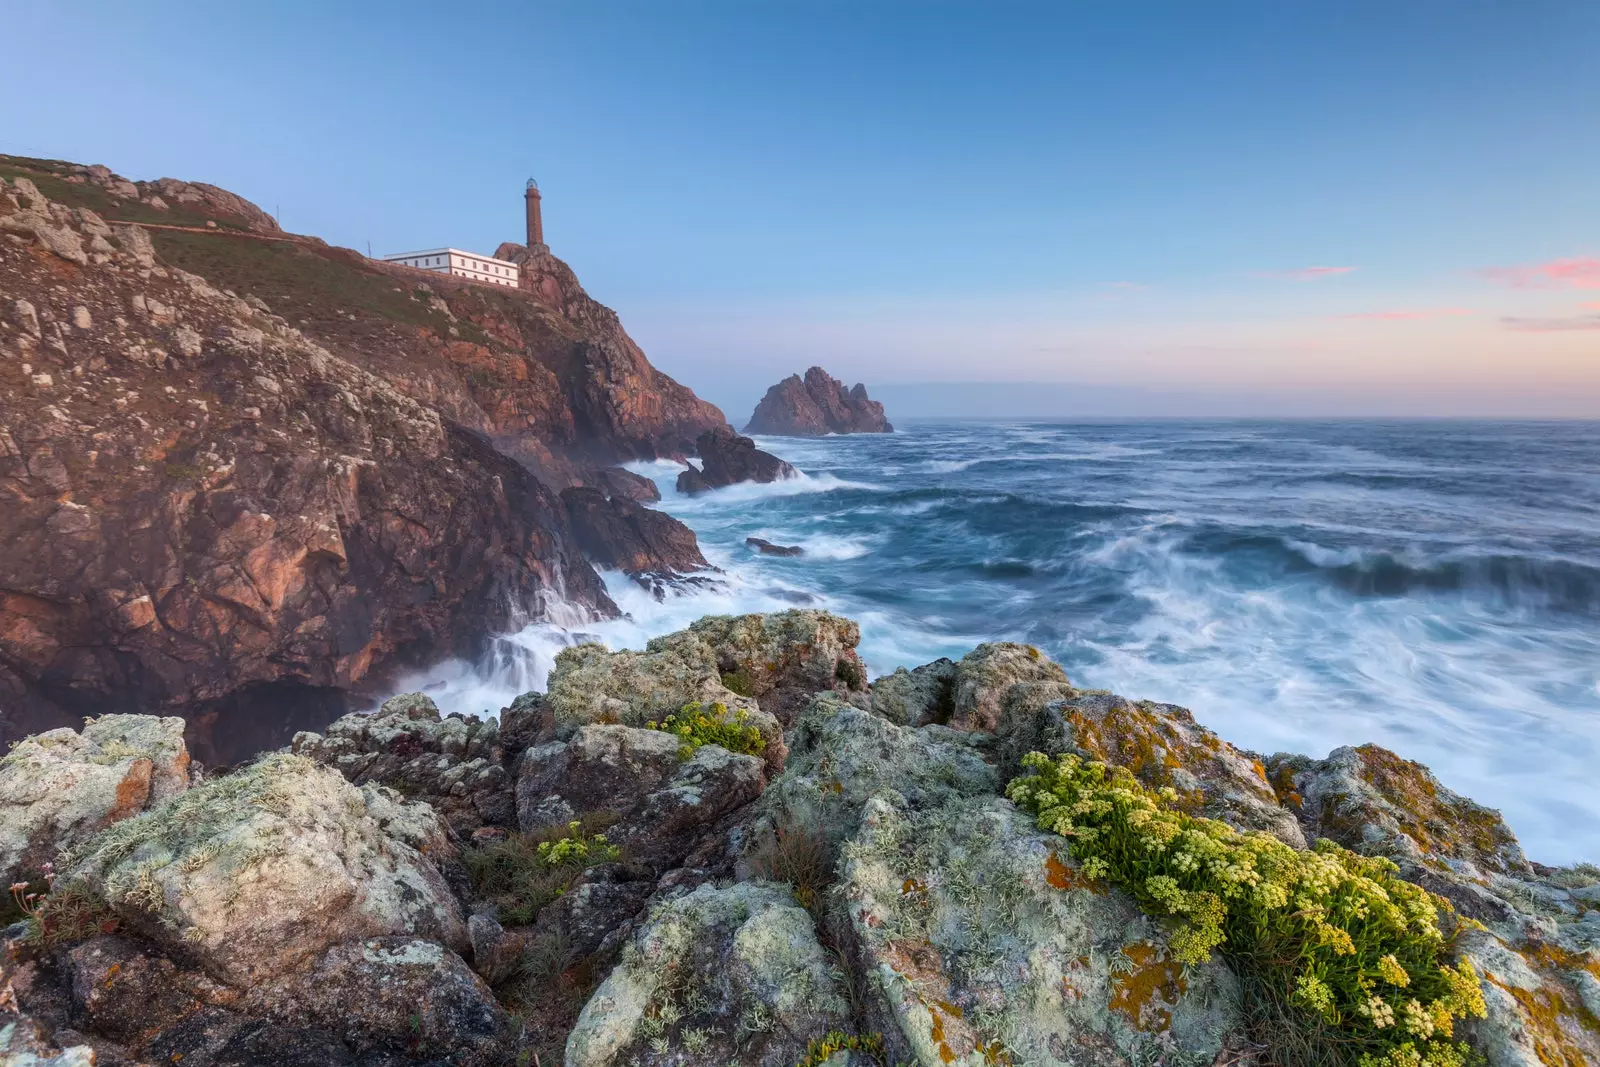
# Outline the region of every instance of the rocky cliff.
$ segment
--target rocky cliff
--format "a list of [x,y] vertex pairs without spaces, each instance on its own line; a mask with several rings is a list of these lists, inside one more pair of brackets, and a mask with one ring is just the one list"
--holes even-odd
[[[254,205],[209,185],[128,182],[104,169],[0,156],[0,544],[0,733],[8,736],[110,710],[177,712],[192,720],[191,741],[207,760],[231,760],[340,713],[351,688],[389,667],[470,651],[486,633],[518,624],[558,597],[604,614],[614,610],[588,561],[661,574],[705,566],[690,530],[630,499],[648,493],[614,463],[689,453],[699,432],[724,426],[721,413],[651,366],[611,312],[588,297],[564,263],[544,255],[534,265],[536,293],[497,290],[379,263],[309,238],[286,236]],[[576,510],[559,488],[597,485]]]
[[885,417],[883,405],[869,399],[864,384],[858,383],[849,390],[820,367],[813,366],[801,377],[795,374],[770,388],[759,403],[745,428],[745,433],[788,436],[822,436],[829,433],[885,433],[894,429]]
[[[1228,744],[1182,708],[1081,689],[1034,647],[1003,642],[866,683],[853,621],[799,609],[771,615],[708,617],[637,652],[579,646],[560,655],[547,692],[523,695],[495,721],[443,714],[422,694],[403,695],[220,778],[192,774],[172,720],[116,716],[27,740],[0,764],[0,871],[17,881],[17,922],[0,940],[0,1058],[56,1064],[182,1062],[188,1067],[562,1063],[575,1067],[804,1067],[1194,1064],[1355,1067],[1577,1067],[1600,1058],[1600,867],[1545,868],[1526,860],[1499,815],[1449,791],[1422,767],[1375,746],[1263,758]],[[68,802],[56,784],[92,783]]]

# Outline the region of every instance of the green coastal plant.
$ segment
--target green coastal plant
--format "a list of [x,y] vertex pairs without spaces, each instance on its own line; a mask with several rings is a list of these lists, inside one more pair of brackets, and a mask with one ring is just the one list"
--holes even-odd
[[530,923],[541,909],[568,891],[587,868],[620,858],[620,849],[608,841],[602,831],[615,818],[602,813],[579,821],[530,830],[463,851],[463,858],[474,892],[498,905],[502,921],[514,924]]
[[679,757],[687,760],[698,748],[708,744],[717,745],[737,754],[759,755],[764,751],[765,742],[758,727],[750,723],[748,711],[741,708],[730,714],[726,705],[720,702],[712,703],[708,712],[700,702],[692,702],[657,723],[649,724],[649,728],[673,734],[680,740]]
[[835,1030],[809,1043],[805,1054],[795,1067],[819,1067],[841,1051],[858,1052],[881,1066],[885,1061],[884,1043],[880,1034],[873,1033],[862,1036],[848,1034]]
[[1012,781],[1006,792],[1041,828],[1065,836],[1085,878],[1109,880],[1151,912],[1177,920],[1171,948],[1183,964],[1203,964],[1216,949],[1242,974],[1266,1016],[1294,1024],[1275,1049],[1279,1062],[1392,1067],[1461,1067],[1469,1060],[1468,1046],[1451,1040],[1455,1020],[1486,1015],[1478,976],[1468,961],[1446,962],[1459,926],[1447,902],[1402,879],[1388,860],[1359,856],[1324,840],[1309,852],[1296,851],[1264,832],[1243,833],[1217,821],[1177,811],[1172,789],[1151,792],[1126,769],[1066,754],[1052,758],[1035,751],[1021,761],[1028,774]]

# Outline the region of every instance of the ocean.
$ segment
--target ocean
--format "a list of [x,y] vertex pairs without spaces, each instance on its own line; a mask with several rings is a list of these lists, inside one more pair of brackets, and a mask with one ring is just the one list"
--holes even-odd
[[[913,421],[894,434],[757,441],[800,468],[804,477],[770,486],[739,486],[689,499],[674,492],[675,463],[634,464],[662,487],[662,508],[695,529],[707,558],[723,570],[715,584],[658,602],[621,574],[604,577],[627,618],[593,623],[579,609],[554,604],[547,619],[500,640],[486,662],[447,664],[403,684],[428,689],[446,711],[492,712],[542,682],[560,645],[587,638],[629,648],[709,614],[820,606],[861,622],[861,653],[873,675],[966,652],[985,639],[1031,642],[1059,661],[1076,684],[1183,705],[1227,740],[1262,753],[1293,751],[1321,756],[1335,746],[1373,741],[1429,766],[1449,788],[1502,810],[1532,859],[1555,865],[1600,858],[1600,422],[1448,421],[1023,421]],[[750,535],[805,549],[799,558],[761,556],[744,544]]]

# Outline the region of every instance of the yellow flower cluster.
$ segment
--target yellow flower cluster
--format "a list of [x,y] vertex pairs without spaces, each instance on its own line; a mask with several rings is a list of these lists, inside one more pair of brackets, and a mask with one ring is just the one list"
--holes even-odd
[[1175,809],[1170,791],[1149,791],[1125,769],[1067,754],[1052,758],[1033,752],[1022,761],[1027,774],[1012,781],[1007,794],[1045,829],[1066,836],[1087,877],[1108,879],[1153,912],[1176,920],[1169,944],[1177,960],[1200,965],[1217,950],[1275,999],[1337,1029],[1342,1059],[1366,1067],[1460,1067],[1464,1050],[1449,1041],[1455,1019],[1486,1013],[1477,975],[1466,961],[1451,966],[1443,961],[1453,939],[1454,917],[1448,903],[1401,879],[1390,861],[1356,855],[1324,840],[1312,851],[1297,851],[1264,832],[1246,832]]
[[699,702],[693,702],[658,723],[649,724],[650,729],[671,733],[680,740],[679,757],[687,760],[702,745],[713,744],[738,754],[759,755],[764,751],[765,742],[758,727],[749,722],[749,713],[742,708],[729,715],[727,706],[720,702],[713,703],[707,712]]
[[549,866],[565,866],[586,867],[620,858],[620,848],[609,843],[605,834],[598,833],[586,837],[581,830],[581,822],[573,821],[568,824],[569,836],[553,841],[539,843],[537,851],[539,857]]

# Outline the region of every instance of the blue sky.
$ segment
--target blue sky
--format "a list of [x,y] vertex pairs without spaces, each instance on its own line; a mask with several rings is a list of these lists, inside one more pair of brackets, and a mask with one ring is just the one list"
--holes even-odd
[[[449,244],[484,250],[520,235],[520,184],[531,173],[543,187],[547,239],[598,298],[613,306],[656,363],[741,417],[765,384],[813,362],[881,388],[971,381],[1081,384],[1085,404],[1106,411],[1600,413],[1600,3],[803,3],[329,4],[11,3],[8,36],[32,46],[9,51],[0,150],[106,163],[125,175],[214,181],[281,213],[287,228],[376,253]],[[989,391],[1002,398],[1071,408],[1073,389]]]

